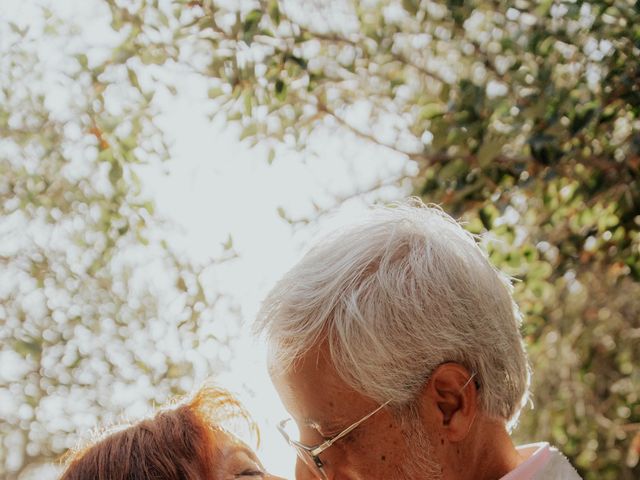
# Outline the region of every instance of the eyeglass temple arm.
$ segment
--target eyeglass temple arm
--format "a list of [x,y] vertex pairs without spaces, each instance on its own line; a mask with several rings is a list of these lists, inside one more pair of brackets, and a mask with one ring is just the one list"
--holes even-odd
[[389,400],[380,405],[380,406],[360,420],[353,424],[336,436],[324,442],[319,446],[312,451],[312,455],[317,455],[329,447],[334,443],[348,434],[365,421],[391,402],[391,400]]
[[[332,445],[337,441],[342,438],[348,434],[365,421],[391,402],[391,400],[388,400],[366,416],[350,426],[346,429],[336,436],[324,442],[320,445],[309,452],[312,456],[317,456]],[[473,372],[465,383],[461,388],[460,391],[464,390],[469,383],[475,378],[478,372]]]
[[469,378],[461,388],[460,391],[461,392],[466,388],[476,376],[476,372],[473,372],[470,376]]
[[[318,455],[323,451],[332,445],[338,440],[342,438],[348,434],[365,421],[391,402],[391,399],[382,404],[376,409],[357,422],[353,424],[345,430],[336,436],[324,442],[310,452],[313,456]],[[465,383],[460,390],[461,391],[476,377],[477,373],[473,372]]]

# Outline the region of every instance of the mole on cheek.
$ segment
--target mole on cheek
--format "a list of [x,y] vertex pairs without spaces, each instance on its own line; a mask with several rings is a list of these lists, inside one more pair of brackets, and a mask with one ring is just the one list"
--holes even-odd
[[386,456],[384,455],[381,456],[381,461],[385,461],[386,460]]

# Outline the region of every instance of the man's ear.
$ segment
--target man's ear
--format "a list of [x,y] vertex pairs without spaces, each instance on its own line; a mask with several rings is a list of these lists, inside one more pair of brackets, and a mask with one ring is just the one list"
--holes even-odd
[[469,432],[475,419],[478,408],[478,391],[472,375],[466,368],[456,363],[446,363],[437,367],[433,372],[423,391],[424,406],[429,406],[429,413],[443,433],[449,440],[455,442],[463,440]]

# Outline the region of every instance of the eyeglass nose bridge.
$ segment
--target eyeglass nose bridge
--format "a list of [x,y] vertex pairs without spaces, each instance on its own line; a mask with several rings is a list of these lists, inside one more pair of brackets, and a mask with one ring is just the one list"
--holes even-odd
[[314,455],[308,450],[304,449],[292,442],[292,446],[295,448],[298,457],[303,463],[314,475],[322,480],[329,480],[324,469],[324,464],[318,455]]
[[[286,431],[285,426],[290,419],[286,419],[280,422],[277,427],[280,432],[289,444],[294,447],[298,455],[303,461],[307,465],[314,471],[319,474],[322,480],[329,480],[324,470],[324,465],[322,461],[319,457],[320,453],[332,446],[338,440],[344,437],[360,425],[387,405],[391,403],[391,399],[380,405],[374,410],[335,436],[319,445],[314,447],[310,447],[302,444],[291,438]],[[310,465],[306,462],[311,459],[314,464]]]
[[324,465],[322,461],[318,455],[313,455],[309,454],[309,455],[318,469],[322,469]]
[[328,478],[324,469],[324,463],[320,457],[320,452],[315,453],[318,450],[324,450],[323,446],[318,447],[312,450],[307,447],[300,444],[294,440],[292,440],[293,445],[306,465],[319,475],[322,480],[327,480]]
[[324,469],[324,464],[318,454],[314,454],[307,446],[301,444],[289,436],[286,431],[285,426],[291,419],[285,419],[278,424],[277,427],[280,432],[291,447],[293,447],[298,457],[310,471],[320,478],[322,480],[329,480]]

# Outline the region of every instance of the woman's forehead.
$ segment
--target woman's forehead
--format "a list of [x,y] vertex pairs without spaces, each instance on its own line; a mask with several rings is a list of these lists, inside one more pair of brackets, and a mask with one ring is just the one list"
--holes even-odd
[[240,455],[245,455],[253,459],[257,459],[255,452],[241,439],[229,431],[222,429],[215,429],[213,433],[213,445],[219,456],[225,458]]
[[247,464],[255,464],[262,468],[262,465],[253,450],[245,443],[240,439],[231,433],[225,430],[216,430],[213,434],[213,441],[214,449],[212,463],[214,466],[214,470],[217,474],[216,478],[227,478],[229,473],[246,468]]

